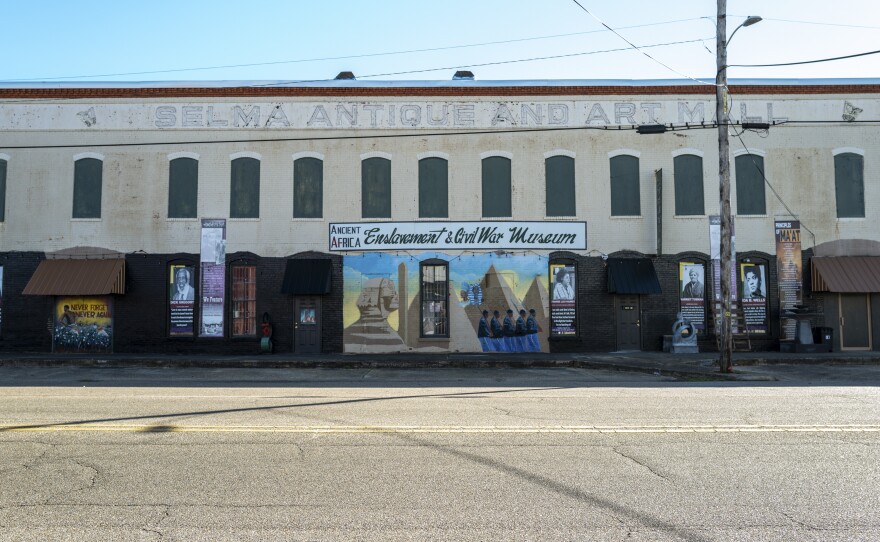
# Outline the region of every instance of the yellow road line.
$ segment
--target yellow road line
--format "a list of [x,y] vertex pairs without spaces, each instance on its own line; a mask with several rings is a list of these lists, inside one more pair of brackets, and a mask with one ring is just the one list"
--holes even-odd
[[680,425],[658,426],[562,425],[538,426],[474,426],[400,425],[388,426],[374,425],[352,426],[293,425],[287,426],[257,425],[184,425],[162,424],[85,424],[20,423],[0,425],[0,432],[93,432],[168,433],[437,433],[492,434],[589,433],[600,434],[648,433],[768,433],[805,432],[809,433],[830,432],[880,432],[880,425]]

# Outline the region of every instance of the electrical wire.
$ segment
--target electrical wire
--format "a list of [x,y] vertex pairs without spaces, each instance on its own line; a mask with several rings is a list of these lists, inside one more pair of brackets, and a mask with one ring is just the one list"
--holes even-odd
[[866,52],[844,56],[804,61],[784,63],[766,64],[731,64],[726,66],[726,68],[733,67],[748,67],[752,68],[785,66],[800,65],[833,61],[872,55],[880,53],[880,50],[875,50]]
[[[392,134],[373,134],[315,137],[246,138],[215,140],[181,140],[142,142],[66,144],[30,145],[0,145],[0,150],[22,150],[133,147],[142,147],[190,145],[233,144],[248,143],[250,144],[288,142],[338,141],[368,139],[397,139],[454,136],[555,132],[585,130],[592,131],[624,132],[638,130],[639,125],[584,125],[586,126],[542,128],[520,128],[489,130],[437,132],[416,132]],[[715,130],[719,126],[718,122],[700,122],[677,124],[673,123],[665,124],[669,131],[702,130]],[[770,127],[785,127],[790,124],[801,123],[835,123],[843,127],[854,124],[880,124],[880,120],[850,121],[789,121],[773,122]],[[732,127],[739,127],[743,124],[737,122],[723,124]],[[802,125],[791,128],[808,128],[810,126]]]
[[[435,71],[457,70],[467,68],[473,68],[506,64],[547,60],[614,52],[629,51],[629,47],[618,48],[583,52],[537,57],[481,63],[403,71],[356,76],[360,79],[402,75]],[[309,80],[286,81],[254,85],[250,87],[266,87],[328,81],[325,79]],[[700,38],[702,39],[685,40],[654,44],[642,46],[642,48],[650,48],[666,46],[701,42],[709,38]]]
[[770,189],[773,194],[791,216],[798,217],[802,227],[810,233],[813,239],[813,246],[816,246],[816,238],[815,234],[791,209],[782,198],[773,185],[769,181],[764,173],[763,168],[759,166],[754,158],[754,155],[742,139],[742,132],[738,134],[734,134],[737,138],[749,157],[752,163],[761,175],[764,182]]
[[[304,59],[223,65],[159,70],[86,75],[62,76],[0,80],[3,83],[11,83],[76,79],[90,79],[100,77],[116,77],[134,75],[147,75],[167,73],[174,73],[248,67],[254,67],[339,60],[355,59],[449,50],[524,42],[569,37],[604,32],[605,29],[596,30],[494,41],[471,44],[464,44],[438,47],[353,55]],[[664,25],[703,19],[705,17],[693,17],[691,18],[672,20],[621,27],[621,29],[631,29]]]
[[[592,17],[603,26],[612,32],[623,40],[633,48],[651,60],[676,74],[704,85],[711,86],[717,86],[716,84],[700,80],[678,71],[664,63],[658,60],[649,54],[641,50],[644,46],[641,47],[636,45],[623,36],[600,19],[585,7],[577,0],[572,0],[575,4]],[[710,38],[706,38],[698,41],[702,42]]]

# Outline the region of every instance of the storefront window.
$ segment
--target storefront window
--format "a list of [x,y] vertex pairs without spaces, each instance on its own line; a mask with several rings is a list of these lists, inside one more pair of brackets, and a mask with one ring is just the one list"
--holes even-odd
[[426,262],[421,265],[421,320],[422,324],[421,337],[449,337],[448,302],[448,263],[437,260]]
[[232,267],[232,333],[234,337],[243,336],[254,336],[256,332],[256,267],[248,265],[237,265]]

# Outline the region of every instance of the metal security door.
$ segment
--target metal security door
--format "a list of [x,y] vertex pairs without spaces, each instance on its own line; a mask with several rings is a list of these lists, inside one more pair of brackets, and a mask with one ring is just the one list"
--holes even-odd
[[295,322],[294,327],[295,353],[320,353],[321,347],[320,297],[296,297],[294,303],[294,316]]
[[617,332],[617,351],[627,351],[640,350],[640,308],[638,295],[616,296]]
[[840,332],[841,350],[868,350],[872,349],[870,303],[870,294],[839,294],[840,322]]

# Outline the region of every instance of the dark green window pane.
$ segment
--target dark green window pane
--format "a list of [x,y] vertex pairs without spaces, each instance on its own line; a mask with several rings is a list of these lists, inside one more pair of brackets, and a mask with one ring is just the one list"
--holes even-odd
[[169,195],[168,218],[197,218],[198,180],[198,161],[191,158],[178,158],[170,161],[169,172]]
[[546,216],[576,216],[576,211],[574,159],[566,156],[554,156],[545,160],[546,198]]
[[441,158],[427,158],[419,161],[419,218],[448,218],[448,162]]
[[75,168],[72,218],[101,218],[102,178],[103,161],[93,158],[85,158],[75,161]]
[[748,154],[735,157],[736,181],[737,215],[766,215],[766,208],[764,172],[764,163],[763,156]]
[[704,215],[704,191],[702,158],[695,155],[681,155],[674,158],[675,214],[679,216],[696,215]]
[[4,160],[0,160],[0,222],[5,222],[5,210],[6,188],[7,166],[7,162]]
[[512,217],[511,174],[511,161],[504,157],[495,156],[482,159],[482,217]]
[[857,217],[865,217],[864,184],[864,160],[862,156],[854,153],[843,153],[834,157],[835,175],[835,186],[837,209],[838,218]]
[[610,158],[611,212],[612,216],[640,216],[639,158],[628,155],[621,155]]
[[260,176],[260,161],[253,158],[239,158],[232,161],[231,174],[230,218],[259,218]]
[[299,158],[294,163],[294,197],[293,214],[294,218],[322,218],[323,200],[323,161],[316,158]]
[[367,159],[362,161],[362,218],[391,218],[391,160],[376,157]]

